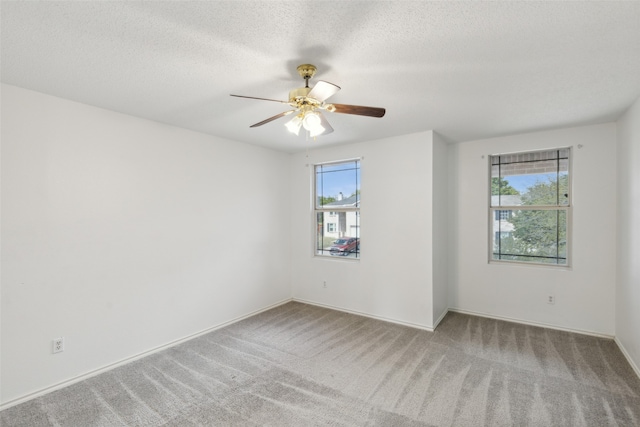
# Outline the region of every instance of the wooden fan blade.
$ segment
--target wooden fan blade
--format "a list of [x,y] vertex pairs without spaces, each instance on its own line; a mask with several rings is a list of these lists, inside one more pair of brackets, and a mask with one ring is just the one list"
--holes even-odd
[[318,114],[321,120],[321,124],[324,129],[325,129],[321,135],[326,135],[334,131],[334,130],[324,115],[318,111]]
[[330,97],[336,93],[341,89],[340,87],[331,83],[324,81],[318,81],[315,85],[307,95],[308,98],[312,98],[318,100],[319,102],[323,102]]
[[257,123],[250,126],[251,128],[260,126],[270,122],[279,118],[290,114],[296,111],[297,110],[289,110],[291,111],[286,111],[278,114],[262,121]]
[[230,94],[230,96],[244,98],[262,100],[276,102],[288,104],[288,102],[286,101],[276,100],[272,99],[262,98],[247,96],[238,95]]
[[359,115],[373,117],[383,117],[387,111],[383,108],[362,106],[340,104],[332,104],[335,108],[334,112],[338,113],[347,114]]

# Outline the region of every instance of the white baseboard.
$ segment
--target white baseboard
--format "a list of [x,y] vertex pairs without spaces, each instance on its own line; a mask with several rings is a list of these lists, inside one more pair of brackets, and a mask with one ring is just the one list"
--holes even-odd
[[493,319],[500,320],[527,325],[575,333],[609,339],[614,339],[614,335],[605,334],[597,332],[571,328],[561,327],[556,325],[526,320],[504,316],[494,315],[486,313],[456,308],[449,308],[448,311],[488,318]]
[[292,301],[291,297],[286,299],[263,308],[235,318],[231,320],[218,324],[198,332],[132,356],[94,370],[85,373],[36,391],[0,404],[0,411],[44,395],[71,385],[111,370],[126,364],[185,342],[200,336],[230,325],[250,317]]
[[339,311],[357,315],[387,322],[398,324],[431,332],[433,332],[434,328],[425,325],[408,322],[382,316],[379,316],[363,312],[358,311],[335,306],[302,299],[293,297],[293,301],[300,302],[306,304],[327,308]]
[[434,331],[440,323],[442,321],[449,311],[449,309],[446,309],[442,314],[436,321],[433,326]]
[[640,377],[640,369],[632,358],[622,343],[618,338],[619,337],[615,337],[614,340],[632,368],[638,377],[639,379]]

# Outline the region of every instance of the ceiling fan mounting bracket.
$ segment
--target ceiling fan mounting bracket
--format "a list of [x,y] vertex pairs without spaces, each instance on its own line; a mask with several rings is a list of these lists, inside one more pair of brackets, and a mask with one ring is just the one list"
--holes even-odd
[[297,70],[300,76],[308,82],[309,79],[315,75],[317,70],[316,66],[315,66],[311,64],[302,64],[297,67]]

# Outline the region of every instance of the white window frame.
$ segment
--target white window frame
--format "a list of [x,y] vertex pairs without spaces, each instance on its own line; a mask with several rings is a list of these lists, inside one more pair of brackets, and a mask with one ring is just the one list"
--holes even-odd
[[[331,165],[354,162],[358,162],[358,167],[361,177],[362,165],[362,158],[353,158],[349,159],[325,162],[313,164],[312,172],[312,217],[313,239],[313,256],[325,259],[339,259],[349,261],[359,261],[362,256],[358,247],[355,257],[348,256],[344,257],[331,256],[329,253],[322,253],[318,249],[318,232],[321,230],[318,228],[317,215],[320,213],[326,214],[326,216],[340,216],[340,213],[345,213],[354,212],[357,220],[358,230],[358,234],[360,231],[360,197],[358,197],[358,202],[355,206],[348,208],[341,208],[334,206],[330,206],[326,208],[319,207],[317,202],[319,196],[317,193],[317,167],[322,166]],[[361,190],[361,183],[362,179],[356,183],[357,190]],[[350,237],[358,237],[360,240],[360,236],[347,236]],[[321,251],[328,252],[328,248]],[[323,226],[323,233],[325,227]]]
[[[491,264],[505,264],[543,267],[547,267],[557,269],[571,269],[572,247],[572,240],[573,188],[573,148],[567,146],[563,147],[526,151],[510,152],[506,153],[492,154],[488,156],[488,181],[489,191],[488,204],[489,208],[488,241],[488,262]],[[519,154],[532,154],[557,150],[565,150],[569,150],[568,161],[568,205],[506,205],[492,206],[492,157]],[[493,226],[496,216],[496,211],[505,211],[507,210],[512,211],[511,215],[515,215],[514,211],[522,210],[539,211],[549,210],[554,211],[564,211],[566,216],[566,264],[557,264],[528,261],[523,261],[496,259],[493,257],[494,253],[493,243],[494,231]]]

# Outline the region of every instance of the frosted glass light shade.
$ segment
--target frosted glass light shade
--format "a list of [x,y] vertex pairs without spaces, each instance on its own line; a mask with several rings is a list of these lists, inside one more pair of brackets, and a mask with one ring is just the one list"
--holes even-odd
[[318,114],[313,112],[311,112],[306,114],[303,120],[303,125],[305,129],[309,131],[311,137],[317,136],[323,133],[325,129],[321,124],[322,120]]
[[285,124],[285,125],[289,131],[290,132],[296,135],[298,135],[303,122],[303,121],[298,114],[286,123]]

